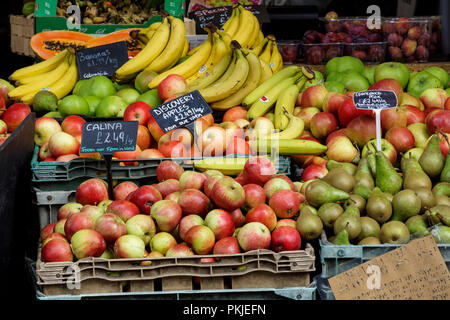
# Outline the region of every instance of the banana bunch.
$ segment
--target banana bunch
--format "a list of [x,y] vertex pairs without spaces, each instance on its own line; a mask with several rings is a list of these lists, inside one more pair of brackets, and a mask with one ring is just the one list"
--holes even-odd
[[35,94],[44,88],[52,92],[60,99],[70,93],[78,80],[78,69],[77,69],[75,52],[71,49],[67,49],[62,51],[53,57],[44,61],[17,70],[8,78],[16,83],[16,88],[9,92],[8,96],[11,100],[20,101],[27,104],[32,104]]
[[281,54],[278,48],[275,37],[273,35],[269,35],[263,39],[259,44],[251,50],[260,57],[260,59],[267,63],[270,67],[274,74],[279,71],[283,68],[283,63]]
[[264,36],[261,30],[259,22],[252,12],[244,8],[242,5],[238,4],[233,9],[232,13],[230,17],[221,28],[225,32],[231,36],[232,40],[238,41],[242,48],[250,49],[257,46],[264,38]]
[[159,73],[168,70],[174,66],[180,58],[186,55],[189,47],[186,37],[186,32],[184,22],[178,18],[170,16],[164,16],[161,22],[154,23],[147,28],[140,30],[136,37],[140,43],[145,44],[142,50],[132,59],[128,61],[115,72],[114,78],[117,82],[121,83],[130,81],[140,72],[144,70],[151,70]]

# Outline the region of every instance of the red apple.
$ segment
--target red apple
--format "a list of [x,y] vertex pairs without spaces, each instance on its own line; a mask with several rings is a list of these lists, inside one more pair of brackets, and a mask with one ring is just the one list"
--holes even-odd
[[227,147],[235,138],[244,139],[244,130],[241,128],[236,124],[232,122],[223,122],[219,124],[219,127],[223,128],[225,131],[226,139],[225,143]]
[[245,200],[243,206],[244,209],[248,211],[249,210],[260,204],[262,204],[266,202],[266,197],[265,193],[264,188],[259,185],[255,184],[247,184],[243,186],[243,187],[245,194]]
[[425,107],[421,101],[421,100],[410,94],[406,92],[403,92],[403,95],[401,103],[400,101],[399,104],[401,106],[406,105],[410,105],[419,108],[422,112],[425,108]]
[[425,121],[425,115],[423,111],[422,111],[417,107],[410,105],[402,105],[401,107],[400,105],[400,110],[404,111],[406,113],[407,117],[407,126],[411,124],[419,122],[424,123]]
[[343,104],[349,98],[343,94],[336,92],[330,92],[325,96],[323,104],[323,111],[332,113],[333,115],[338,116],[338,110],[342,103]]
[[56,158],[63,155],[74,154],[79,154],[80,144],[78,140],[69,134],[61,131],[62,132],[57,132],[52,135],[48,141],[48,146],[52,156]]
[[179,181],[175,179],[169,179],[164,181],[163,181],[155,185],[155,187],[161,194],[163,198],[164,198],[170,194],[181,190]]
[[211,229],[206,226],[202,225],[197,225],[190,228],[186,234],[185,239],[186,243],[192,246],[195,253],[201,255],[205,255],[212,251],[215,243],[215,237],[214,233]]
[[226,237],[221,239],[215,243],[213,250],[213,254],[215,255],[230,254],[239,254],[241,251],[236,237],[230,236],[231,237]]
[[277,221],[277,217],[274,211],[269,205],[265,204],[260,204],[248,211],[246,215],[246,224],[250,223],[251,222],[259,222],[263,224],[271,231],[276,227]]
[[223,173],[217,170],[207,170],[203,173],[206,178],[203,185],[203,190],[205,194],[209,197],[210,197],[214,184],[221,178],[224,176]]
[[276,174],[276,170],[274,165],[269,158],[263,157],[253,157],[248,159],[244,166],[243,175],[244,180],[245,179],[246,183],[254,183],[262,186],[268,181],[269,181],[272,175]]
[[250,125],[250,122],[246,119],[238,119],[232,122],[236,124],[236,125],[242,129],[246,130]]
[[54,227],[54,232],[60,233],[61,234],[65,236],[65,230],[64,232],[65,223],[67,220],[67,218],[63,218],[63,219],[57,221]]
[[42,246],[44,246],[50,241],[57,239],[63,240],[67,242],[68,244],[68,241],[63,234],[55,232],[50,234],[41,242],[42,244]]
[[106,242],[111,244],[115,242],[118,238],[127,233],[127,229],[124,221],[120,217],[115,214],[110,213],[106,213],[98,218],[95,225],[94,229],[103,236]]
[[383,90],[392,91],[396,94],[398,102],[398,105],[401,105],[403,97],[403,88],[402,86],[397,80],[389,78],[387,78],[376,82],[369,87],[368,90]]
[[172,232],[176,227],[180,221],[182,214],[182,209],[178,203],[174,201],[170,200],[160,200],[152,205],[151,210],[151,217],[155,220],[158,227],[161,231]]
[[140,213],[140,211],[136,204],[127,200],[115,200],[108,205],[106,209],[106,213],[111,213],[116,215],[122,219],[125,222],[132,217]]
[[165,256],[168,257],[180,257],[193,256],[194,254],[190,247],[183,243],[179,244],[177,244],[174,246],[168,249]]
[[163,160],[158,166],[156,170],[157,178],[159,182],[161,182],[168,179],[174,179],[179,180],[184,170],[182,166],[175,162],[170,160]]
[[[324,167],[326,167],[327,161],[328,160],[324,158],[319,156],[310,156],[303,162],[302,167],[303,169],[313,164],[318,165]],[[295,182],[294,185],[294,189],[292,190],[295,190]]]
[[338,110],[338,116],[340,127],[344,128],[345,127],[349,124],[351,120],[359,116],[364,115],[371,115],[374,113],[370,110],[363,110],[357,109],[353,102],[353,99],[348,99],[342,103]]
[[7,134],[8,130],[7,124],[2,120],[0,120],[0,135],[4,135]]
[[444,90],[439,88],[429,88],[422,92],[420,96],[420,100],[422,101],[426,108],[436,107],[437,108],[444,109],[444,106],[446,101],[449,97],[448,93]]
[[328,94],[328,91],[324,86],[320,85],[316,85],[314,86],[309,87],[302,93],[301,106],[304,107],[315,107],[321,109],[322,109],[326,95]]
[[[140,150],[144,150],[148,149],[150,147],[152,140],[151,135],[147,127],[142,125],[138,125],[137,144]],[[142,154],[142,151],[135,157],[140,159],[140,155]]]
[[160,127],[152,115],[150,115],[147,126],[153,138],[157,143],[159,140],[165,133]]
[[176,191],[178,192],[174,192],[167,195],[164,199],[165,200],[172,200],[178,203],[181,193],[180,191]]
[[104,210],[101,207],[92,205],[86,205],[79,211],[89,216],[96,222],[96,221],[100,216],[104,214]]
[[269,229],[263,224],[259,222],[251,222],[244,225],[239,231],[237,235],[237,238],[239,245],[243,251],[247,252],[248,251],[260,249],[267,249],[270,247],[271,239],[271,235]]
[[144,241],[145,245],[148,245],[151,239],[156,233],[156,228],[155,224],[153,220],[150,216],[146,215],[139,214],[132,217],[126,221],[126,233],[140,237]]
[[108,192],[107,183],[100,179],[96,178],[92,178],[85,181],[78,186],[76,190],[76,202],[85,205],[89,204],[92,205],[96,205],[102,201],[109,199]]
[[266,199],[269,200],[274,193],[279,190],[292,190],[291,185],[285,180],[281,178],[272,178],[267,182],[265,183],[263,188],[265,193]]
[[[45,143],[47,143],[52,135],[62,130],[60,124],[55,119],[48,117],[42,117],[37,119],[35,123],[34,136],[34,141],[36,145],[41,146]],[[5,134],[7,130],[6,123],[0,120],[5,126],[2,126],[2,130],[1,134]]]
[[157,251],[155,252],[159,252],[163,255],[165,255],[168,250],[169,249],[177,244],[176,240],[175,239],[170,233],[164,232],[161,232],[157,233],[151,238],[150,243],[150,247],[152,252]]
[[330,141],[334,138],[338,136],[347,136],[346,133],[346,128],[344,128],[334,131],[328,135],[326,139],[325,144],[328,145]]
[[282,219],[278,220],[276,228],[283,226],[289,226],[294,228],[295,230],[296,226],[296,220],[288,218],[286,219]]
[[73,258],[72,251],[70,245],[66,240],[60,239],[53,239],[45,244],[42,248],[41,253],[41,258],[43,262],[72,262]]
[[124,121],[138,121],[138,124],[141,125],[145,126],[147,125],[151,115],[150,112],[151,107],[146,103],[141,101],[137,101],[137,102],[132,103],[125,109],[123,117]]
[[55,161],[66,162],[71,161],[71,160],[79,158],[79,156],[75,154],[69,154],[65,155],[62,155],[56,158]]
[[389,129],[385,135],[385,139],[389,141],[395,148],[397,152],[403,153],[414,147],[415,141],[414,135],[412,134],[410,130],[405,127],[396,127]]
[[83,207],[83,205],[79,203],[73,202],[69,202],[60,207],[57,214],[57,218],[58,222],[59,220],[67,218],[70,214],[80,212],[80,211]]
[[351,162],[357,157],[359,153],[358,149],[354,146],[349,138],[345,136],[339,136],[331,140],[327,146],[328,150],[327,150],[326,154],[329,160],[332,160],[340,162]]
[[238,228],[245,224],[245,217],[242,212],[240,208],[239,208],[237,209],[236,209],[230,213],[232,219],[236,229],[237,228]]
[[226,155],[235,154],[250,154],[250,147],[248,143],[243,139],[238,137],[234,137],[232,141],[228,144],[227,145],[225,153]]
[[318,108],[314,107],[308,107],[306,108],[301,108],[299,112],[296,114],[295,115],[301,118],[304,122],[304,128],[305,130],[309,130],[310,128],[310,123],[313,116],[321,112],[322,111]]
[[245,179],[243,171],[241,171],[235,179],[236,183],[237,182],[243,186],[246,184],[247,184],[246,179]]
[[179,179],[179,185],[181,190],[190,189],[194,189],[203,190],[204,185],[206,178],[204,174],[199,172],[188,170],[182,173]]
[[56,223],[52,223],[48,224],[44,227],[41,229],[40,234],[40,238],[41,242],[45,240],[50,234],[54,233],[54,228]]
[[272,249],[276,252],[288,251],[299,250],[301,246],[301,238],[299,233],[295,228],[288,226],[280,226],[275,229],[272,233]]
[[370,140],[376,137],[376,122],[375,118],[371,115],[360,115],[351,120],[347,125],[345,132],[347,136],[351,141],[356,143],[360,149]]
[[117,200],[125,200],[128,195],[139,188],[134,182],[129,181],[125,181],[120,183],[113,188],[113,193],[116,201]]
[[177,74],[169,74],[165,79],[160,82],[157,88],[159,97],[163,101],[167,100],[170,97],[176,94],[180,94],[185,92],[187,87],[187,83],[185,79],[181,76]]
[[224,176],[214,184],[211,195],[211,199],[217,207],[230,211],[232,211],[240,207],[244,204],[245,198],[245,193],[243,187],[231,177]]
[[[140,146],[136,145],[135,150],[129,151],[123,151],[115,152],[113,156],[114,158],[126,160],[127,159],[137,159],[141,152]],[[137,162],[132,162],[134,161],[130,162],[123,162],[124,165],[127,166],[137,165]]]
[[226,131],[222,127],[216,126],[211,126],[202,132],[201,138],[199,136],[198,143],[201,147],[202,153],[204,157],[211,156],[219,156],[223,155],[226,149]]
[[1,116],[1,120],[2,120],[6,123],[8,128],[8,132],[13,132],[31,112],[31,111],[30,107],[26,104],[22,103],[15,103],[10,106],[7,109]]
[[141,213],[149,215],[152,205],[159,201],[163,198],[160,192],[153,186],[147,185],[143,185],[136,190],[127,197],[127,200],[135,204],[139,209]]
[[214,233],[216,241],[222,239],[226,237],[232,236],[235,230],[235,226],[230,213],[224,210],[220,209],[214,209],[207,214],[205,218],[205,225],[211,229]]
[[184,146],[183,143],[176,141],[169,141],[161,144],[158,148],[158,150],[162,153],[165,158],[176,158],[189,157],[189,153],[188,152]]
[[319,179],[325,176],[328,172],[327,168],[321,165],[313,164],[304,169],[301,176],[301,181],[306,181]]
[[81,117],[77,115],[71,115],[67,117],[62,121],[61,125],[62,131],[63,131],[75,137],[80,136],[81,136],[83,127],[83,125],[86,121]]
[[153,159],[164,158],[164,156],[158,149],[150,148],[148,149],[142,150],[138,158],[141,159]]
[[204,218],[209,211],[211,203],[209,198],[205,194],[199,190],[195,189],[186,189],[181,192],[178,204],[181,206],[183,215],[196,214]]
[[172,131],[170,135],[170,139],[173,141],[177,141],[182,143],[186,149],[190,149],[194,141],[192,133],[187,129],[185,128],[177,128]]
[[290,218],[294,216],[298,212],[300,204],[300,199],[296,192],[289,190],[280,190],[275,192],[272,196],[269,201],[269,205],[273,210],[278,218]]
[[188,232],[191,227],[198,225],[203,225],[205,224],[203,218],[198,215],[194,214],[190,214],[181,218],[179,225],[178,231],[179,235],[182,240],[185,240],[186,233]]
[[310,123],[310,127],[312,135],[316,138],[320,140],[326,138],[327,135],[334,131],[338,128],[338,122],[336,118],[332,113],[328,112],[321,112],[313,116]]
[[450,110],[436,110],[438,111],[433,111],[429,113],[426,117],[425,122],[427,126],[428,133],[431,135],[437,131],[439,132],[441,130],[446,133],[450,133]]
[[126,234],[118,238],[115,242],[113,248],[116,258],[143,258],[146,256],[145,249],[145,244],[143,240],[139,237],[135,235]]
[[247,113],[247,109],[241,106],[236,106],[229,109],[224,113],[223,117],[222,122],[227,122],[229,121],[234,122],[235,120],[242,119],[246,119]]
[[84,229],[94,229],[95,225],[95,222],[93,218],[84,213],[79,212],[69,215],[67,218],[64,225],[64,234],[67,238],[70,241],[73,235],[78,231]]
[[447,98],[444,104],[444,109],[446,110],[450,110],[450,97],[448,98]]
[[385,132],[394,127],[406,127],[407,123],[407,115],[404,111],[397,107],[395,108],[385,109],[381,111],[380,116],[381,126],[384,132]]

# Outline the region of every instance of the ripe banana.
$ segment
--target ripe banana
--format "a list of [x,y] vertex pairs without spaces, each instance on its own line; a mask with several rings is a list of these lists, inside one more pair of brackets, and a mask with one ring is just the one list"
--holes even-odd
[[228,52],[210,72],[198,78],[188,85],[188,91],[199,90],[197,89],[205,88],[213,83],[221,77],[226,71],[232,59],[232,51]]
[[67,55],[65,59],[54,69],[48,72],[30,77],[22,78],[18,81],[17,81],[20,85],[24,85],[33,84],[33,83],[38,84],[42,82],[43,81],[47,81],[49,77],[52,79],[54,79],[51,77],[55,77],[57,72],[56,70],[61,67],[61,65],[66,63],[67,68],[68,70],[70,55]]
[[242,8],[239,17],[239,28],[234,36],[232,36],[232,39],[237,41],[243,48],[247,48],[252,38],[253,34],[254,26],[255,22],[253,18],[253,13],[252,13],[248,10]]
[[167,18],[164,18],[162,23],[157,29],[152,37],[145,47],[132,59],[128,61],[119,68],[115,73],[115,78],[120,82],[132,79],[135,75],[141,71],[151,63],[155,58],[159,56],[166,46],[169,40],[170,34],[170,26]]
[[283,62],[282,57],[278,49],[278,47],[275,41],[273,41],[272,53],[269,64],[273,71],[273,73],[276,73],[283,68]]
[[186,56],[190,46],[188,41],[187,38],[185,38],[183,51],[180,58],[183,57],[185,57]]
[[252,50],[255,54],[259,56],[262,52],[266,45],[267,45],[268,41],[267,37],[266,37],[262,39],[257,46],[255,46]]
[[184,49],[186,36],[186,32],[184,23],[181,19],[170,16],[168,18],[170,25],[170,36],[166,46],[159,56],[152,61],[144,70],[151,70],[159,73],[173,66],[178,61],[182,54]]
[[238,5],[233,10],[232,14],[230,18],[227,22],[230,21],[228,25],[222,29],[233,38],[234,36],[237,32],[240,26],[239,22],[240,18],[241,10],[240,12],[241,7],[242,6]]
[[280,130],[284,130],[290,123],[290,119],[288,118],[288,114],[292,115],[300,90],[297,84],[292,84],[283,91],[280,96],[277,100],[275,107],[274,114],[274,128]]
[[257,150],[262,153],[271,153],[273,147],[278,150],[278,154],[283,155],[318,155],[322,154],[327,151],[327,146],[312,140],[290,139],[278,139],[273,140],[267,139],[257,139],[249,141],[250,146],[252,150]]
[[257,55],[250,51],[243,48],[242,50],[249,65],[249,73],[246,80],[244,84],[238,91],[222,100],[214,102],[210,105],[213,110],[226,110],[232,107],[239,105],[242,101],[247,95],[249,93],[257,87],[262,73],[260,61]]
[[[59,100],[69,94],[73,89],[75,85],[78,80],[78,71],[76,63],[76,57],[73,55],[71,55],[70,60],[70,66],[66,73],[56,82],[49,87],[49,91],[50,91],[56,95]],[[32,104],[35,93],[24,96],[22,99],[23,103]]]
[[162,22],[155,22],[151,24],[147,29],[147,31],[152,31],[153,29],[153,31],[157,30],[159,26],[160,26]]
[[260,44],[264,39],[265,38],[263,33],[262,32],[261,27],[259,30],[257,39],[253,45],[253,47],[254,47]]
[[153,79],[149,84],[149,88],[152,89],[158,86],[159,83],[163,80],[170,74],[177,74],[187,79],[192,75],[205,63],[209,56],[211,52],[211,41],[207,41],[206,44],[193,55],[188,59],[179,64],[172,68],[160,74]]
[[205,46],[209,45],[207,43],[212,41],[211,35],[211,31],[210,30],[206,28],[207,34],[208,34],[207,39],[203,43],[196,47],[188,51],[187,55],[191,56],[193,55],[204,46]]
[[34,76],[48,72],[56,68],[59,64],[63,62],[67,56],[69,52],[67,49],[65,49],[51,58],[48,59],[39,63],[34,64],[17,70],[12,73],[9,78],[10,80],[19,81],[24,78]]
[[290,66],[285,68],[261,84],[255,89],[244,99],[243,104],[244,107],[251,105],[264,95],[264,93],[277,84],[282,80],[286,78],[291,77],[300,72],[300,68],[297,66]]
[[228,30],[230,25],[232,21],[232,17],[233,19],[235,15],[235,10],[233,9],[230,17],[220,28],[220,29],[226,31],[224,30]]
[[244,168],[246,162],[247,162],[248,158],[244,157],[224,158],[226,157],[215,157],[211,158],[206,158],[199,160],[194,160],[194,167],[200,171],[213,170],[217,170],[221,172],[226,175],[238,175]]
[[273,41],[269,39],[265,47],[259,56],[261,60],[262,60],[269,64],[270,62],[270,58],[272,53]]
[[272,70],[268,64],[264,61],[261,59],[259,59],[260,61],[262,72],[258,86],[273,76],[273,74]]
[[249,72],[249,64],[247,60],[240,49],[235,49],[237,56],[235,65],[234,70],[230,76],[219,85],[211,85],[205,88],[199,90],[203,97],[207,103],[218,101],[223,99],[231,95],[236,92],[242,87],[246,80]]
[[210,85],[218,86],[222,84],[225,80],[227,80],[234,71],[235,65],[236,67],[237,54],[234,49],[233,52],[231,60],[224,73],[215,81],[211,84]]
[[230,47],[232,39],[230,35],[224,31],[223,31],[219,29],[217,29],[217,32],[221,38],[225,43],[228,47]]
[[301,66],[301,71],[306,78],[306,80],[311,80],[315,79],[315,75],[314,71],[307,66]]
[[63,63],[59,64],[56,68],[42,75],[39,82],[32,82],[15,88],[8,93],[8,97],[13,100],[17,100],[29,94],[34,93],[38,91],[51,85],[57,81],[66,73],[70,66],[69,63],[69,56],[67,56]]
[[252,48],[259,39],[260,27],[258,19],[256,18],[254,14],[252,14],[252,18],[254,22],[253,31],[252,29],[252,34],[246,48]]
[[278,83],[270,89],[258,100],[253,104],[252,104],[247,113],[247,119],[253,119],[262,116],[269,111],[276,102],[281,93],[289,86],[297,81],[302,76],[301,72],[300,75],[297,74],[291,77],[284,79]]

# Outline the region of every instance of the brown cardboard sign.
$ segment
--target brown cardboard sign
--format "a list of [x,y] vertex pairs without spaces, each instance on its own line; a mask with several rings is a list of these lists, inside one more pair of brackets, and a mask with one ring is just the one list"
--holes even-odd
[[450,300],[450,273],[432,235],[414,240],[399,248],[386,253],[347,271],[339,274],[329,279],[330,286],[337,300]]

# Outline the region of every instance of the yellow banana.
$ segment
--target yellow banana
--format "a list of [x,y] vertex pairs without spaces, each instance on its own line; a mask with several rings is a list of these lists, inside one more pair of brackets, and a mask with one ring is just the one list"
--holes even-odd
[[279,155],[318,155],[322,154],[327,151],[327,146],[312,140],[290,139],[256,139],[249,142],[250,146],[253,150],[257,150],[260,152],[271,153],[273,147],[277,149]]
[[150,31],[154,30],[153,31],[157,30],[159,26],[160,26],[162,22],[155,22],[151,24],[147,29],[149,29],[146,31]]
[[300,72],[300,67],[296,66],[290,66],[285,68],[261,84],[255,89],[250,93],[246,97],[243,102],[244,107],[248,106],[252,104],[262,97],[268,90],[276,85],[281,81],[286,78],[291,77]]
[[286,115],[289,119],[289,120],[288,124],[284,130],[278,133],[278,134],[274,136],[280,139],[295,139],[299,137],[303,133],[304,127],[304,122],[302,118],[295,116],[292,114],[286,111]]
[[227,80],[234,71],[234,69],[236,65],[237,55],[235,51],[236,50],[233,50],[232,57],[225,71],[218,79],[208,86],[213,86],[211,85],[217,86],[221,85],[225,80]]
[[288,114],[292,114],[294,109],[297,98],[300,90],[296,84],[292,84],[284,90],[280,96],[277,100],[274,111],[274,127],[279,130],[283,130],[287,127],[290,122]]
[[[70,66],[66,73],[57,81],[50,86],[49,85],[49,90],[56,95],[58,99],[60,99],[69,94],[73,89],[75,85],[78,80],[78,71],[76,63],[76,57],[73,55],[71,55],[70,60]],[[32,104],[35,93],[27,95],[22,98],[23,103]]]
[[53,70],[45,74],[44,75],[39,82],[32,82],[15,88],[8,93],[9,98],[16,100],[28,94],[35,93],[43,88],[45,88],[51,85],[58,80],[66,73],[69,68],[69,57],[66,57],[64,62],[60,64]]
[[189,43],[187,39],[188,38],[185,38],[183,51],[181,55],[181,57],[185,57],[186,56],[188,51],[189,51]]
[[241,104],[242,100],[253,90],[258,86],[262,71],[260,61],[257,55],[250,51],[243,48],[242,50],[249,65],[249,73],[246,80],[244,84],[238,91],[222,100],[214,102],[210,105],[213,110],[226,110],[230,108]]
[[291,77],[284,79],[271,88],[258,100],[253,104],[252,104],[247,113],[247,118],[252,119],[263,116],[266,112],[267,113],[276,102],[281,93],[289,86],[297,81],[302,75],[300,72],[300,76],[297,74]]
[[228,47],[230,47],[232,39],[230,35],[224,31],[223,31],[219,29],[217,29],[217,32],[221,38],[225,43]]
[[312,70],[307,66],[301,66],[301,71],[305,76],[308,79],[306,80],[311,80],[315,79],[315,74],[313,70]]
[[227,30],[229,27],[232,21],[232,17],[233,19],[235,15],[235,10],[233,9],[229,19],[219,28],[222,30]]
[[54,69],[48,72],[41,74],[29,77],[23,78],[18,81],[23,87],[23,85],[34,84],[32,83],[38,84],[44,81],[47,81],[49,77],[51,78],[57,76],[56,73],[58,73],[56,70],[62,66],[60,65],[65,64],[68,70],[70,55],[69,55],[67,56],[66,56],[65,60],[61,62],[61,64],[59,65]]
[[212,35],[210,30],[206,28],[207,34],[208,34],[207,39],[203,43],[196,47],[188,51],[187,55],[191,56],[193,55],[203,47],[208,45],[209,44],[207,43],[212,41]]
[[263,38],[261,42],[251,50],[258,56],[260,55],[260,54],[263,50],[267,44],[268,43],[268,39],[267,38]]
[[273,40],[272,54],[270,60],[269,65],[272,69],[274,74],[275,73],[278,72],[283,66],[282,56],[281,55],[278,49],[277,43],[274,41]]
[[261,84],[267,80],[272,77],[273,73],[272,70],[268,64],[268,63],[260,59],[260,61],[262,72],[260,79],[259,84]]
[[230,50],[213,69],[209,73],[205,74],[201,77],[198,78],[188,85],[188,90],[191,91],[200,89],[208,86],[213,83],[221,77],[225,72],[230,64],[232,57],[232,53]]
[[121,81],[125,79],[132,79],[135,75],[141,71],[151,63],[155,58],[159,56],[166,46],[169,40],[170,34],[170,26],[167,18],[164,18],[162,23],[157,29],[152,37],[148,43],[135,57],[128,61],[119,68],[115,73],[115,78]]
[[170,16],[168,18],[170,25],[170,36],[166,46],[159,56],[152,61],[145,69],[154,71],[159,73],[173,66],[178,61],[182,54],[184,49],[186,36],[186,32],[184,23],[181,19]]
[[253,35],[254,27],[255,22],[253,18],[253,13],[243,8],[239,17],[239,28],[235,35],[231,38],[237,41],[243,48],[247,48],[251,40]]
[[272,53],[273,41],[269,39],[264,49],[259,56],[261,60],[265,61],[268,65],[270,62],[270,58]]
[[231,95],[240,89],[244,84],[249,72],[249,64],[247,60],[240,49],[235,49],[237,56],[235,67],[233,72],[228,79],[224,80],[221,84],[217,85],[212,85],[205,88],[199,90],[203,97],[207,103],[218,101],[223,99]]
[[188,59],[179,64],[172,68],[160,74],[153,79],[149,84],[149,88],[152,89],[158,86],[159,83],[163,80],[170,74],[177,74],[181,76],[186,79],[192,75],[205,63],[209,56],[211,52],[211,41],[208,41],[206,45],[204,46]]
[[34,64],[17,70],[12,73],[9,78],[10,80],[19,81],[24,78],[34,76],[48,72],[54,69],[65,60],[69,52],[67,49],[57,54],[53,57],[39,63]]
[[239,22],[241,11],[240,12],[241,7],[242,6],[238,5],[233,10],[232,14],[230,18],[227,22],[230,21],[226,28],[223,28],[223,30],[233,38],[234,34],[235,35],[239,28],[240,27]]
[[255,15],[252,14],[252,18],[254,22],[253,31],[252,29],[252,34],[249,41],[247,45],[247,48],[252,48],[257,42],[259,38],[260,27],[259,22]]
[[200,160],[194,160],[194,166],[197,170],[201,171],[212,170],[217,170],[221,172],[226,175],[238,175],[243,169],[248,158],[244,157],[224,158],[226,157],[214,157],[212,158],[204,158]]
[[263,33],[260,27],[259,29],[258,35],[257,39],[253,45],[253,47],[254,47],[260,44],[264,39],[265,38]]

